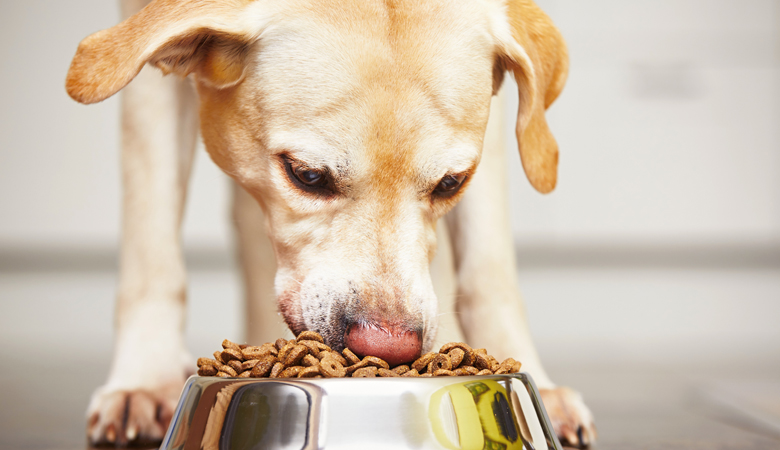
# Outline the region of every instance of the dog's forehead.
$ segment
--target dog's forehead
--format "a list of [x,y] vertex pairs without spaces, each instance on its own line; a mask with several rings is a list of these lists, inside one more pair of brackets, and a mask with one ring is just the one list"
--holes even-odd
[[[261,111],[266,133],[290,136],[290,131],[305,128],[330,146],[346,149],[365,149],[366,137],[389,144],[396,151],[417,146],[424,140],[430,141],[452,139],[478,143],[483,132],[492,85],[494,45],[488,29],[487,12],[480,2],[426,1],[301,1],[286,2],[284,11],[276,13],[253,50],[246,86],[257,92],[249,97]],[[456,142],[427,142],[435,149]]]

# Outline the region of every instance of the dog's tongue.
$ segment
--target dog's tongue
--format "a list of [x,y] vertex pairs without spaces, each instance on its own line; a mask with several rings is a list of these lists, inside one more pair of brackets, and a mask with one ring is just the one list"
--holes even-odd
[[370,355],[381,358],[391,366],[412,362],[420,356],[422,344],[419,335],[412,331],[369,326],[353,325],[347,331],[345,338],[345,343],[348,348],[361,357]]

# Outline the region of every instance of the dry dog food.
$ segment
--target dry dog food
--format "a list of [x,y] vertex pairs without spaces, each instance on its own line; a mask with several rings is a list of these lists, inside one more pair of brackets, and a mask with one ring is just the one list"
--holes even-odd
[[222,343],[223,350],[214,352],[214,358],[198,358],[198,375],[205,376],[251,378],[311,378],[368,377],[417,377],[487,375],[519,372],[522,363],[510,358],[500,363],[484,349],[473,349],[465,343],[447,343],[437,352],[424,354],[410,365],[389,366],[387,362],[375,356],[366,356],[361,359],[346,347],[340,354],[325,344],[322,336],[315,332],[305,331],[292,340],[279,339],[274,343],[267,343],[260,346],[239,345],[226,339]]

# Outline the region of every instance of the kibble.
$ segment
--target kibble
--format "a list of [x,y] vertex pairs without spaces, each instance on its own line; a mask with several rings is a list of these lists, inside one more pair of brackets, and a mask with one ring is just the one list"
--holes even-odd
[[227,378],[330,378],[417,377],[490,375],[520,372],[521,363],[510,357],[501,363],[483,348],[474,349],[462,342],[447,343],[437,352],[426,353],[412,363],[391,367],[386,361],[374,356],[359,357],[347,347],[340,353],[326,345],[321,335],[311,331],[304,331],[292,340],[279,339],[274,342],[256,346],[240,345],[227,339],[222,342],[222,350],[214,352],[213,358],[198,358],[197,363],[199,376],[211,376]]

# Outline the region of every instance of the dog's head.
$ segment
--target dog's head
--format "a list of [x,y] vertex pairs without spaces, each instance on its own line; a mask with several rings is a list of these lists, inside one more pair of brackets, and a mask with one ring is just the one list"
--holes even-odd
[[490,1],[414,0],[155,0],[139,13],[115,27],[90,36],[81,43],[68,75],[67,90],[74,99],[87,104],[100,101],[119,91],[148,63],[180,75],[193,74],[200,95],[201,127],[206,148],[215,162],[258,200],[266,215],[279,266],[276,283],[280,310],[292,331],[317,330],[337,349],[344,346],[399,362],[411,359],[429,347],[435,335],[437,306],[428,268],[435,251],[435,224],[458,200],[479,163],[491,99],[508,69],[514,73],[521,93],[517,132],[523,166],[532,185],[542,193],[552,190],[556,182],[557,146],[547,127],[543,112],[561,91],[568,65],[562,39],[547,17],[529,0]]

